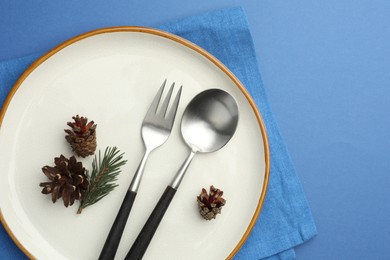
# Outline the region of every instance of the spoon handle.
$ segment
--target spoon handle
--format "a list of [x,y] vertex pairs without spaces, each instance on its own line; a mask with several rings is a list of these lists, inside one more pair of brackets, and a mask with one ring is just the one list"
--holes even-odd
[[148,246],[152,239],[164,215],[174,196],[177,190],[168,185],[150,216],[136,239],[130,250],[124,260],[137,260],[142,258],[148,247]]
[[190,153],[179,169],[176,175],[171,184],[167,186],[165,190],[150,216],[133,244],[125,259],[126,260],[138,260],[142,258],[148,247],[162,219],[174,196],[183,178],[185,173],[189,166],[196,152],[192,151]]

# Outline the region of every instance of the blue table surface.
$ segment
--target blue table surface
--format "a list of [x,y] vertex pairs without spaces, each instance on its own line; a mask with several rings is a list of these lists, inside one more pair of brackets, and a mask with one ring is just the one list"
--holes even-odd
[[390,116],[388,104],[390,100],[390,0],[336,0],[318,1],[246,0],[184,1],[174,0],[158,1],[56,0],[44,1],[40,0],[30,1],[15,0],[0,2],[0,61],[50,49],[68,38],[93,29],[117,25],[135,25],[152,26],[176,19],[213,10],[235,6],[241,6],[246,10],[269,102],[300,178],[315,219],[319,233],[316,237],[296,249],[297,259],[390,259],[390,169]]

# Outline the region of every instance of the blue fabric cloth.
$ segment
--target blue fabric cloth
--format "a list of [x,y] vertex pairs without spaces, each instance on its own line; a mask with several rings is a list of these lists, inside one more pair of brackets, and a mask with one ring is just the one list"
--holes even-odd
[[[253,97],[260,111],[266,126],[270,147],[271,169],[269,184],[266,198],[260,216],[249,237],[234,259],[295,259],[294,247],[308,240],[318,233],[310,210],[299,180],[287,150],[274,119],[266,97],[247,20],[244,11],[240,8],[233,8],[208,13],[168,23],[157,28],[173,33],[189,40],[202,47],[220,60],[237,76]],[[17,79],[23,72],[29,64],[33,62],[39,55],[30,56],[0,63],[0,104],[2,105],[8,92]],[[5,233],[4,229],[0,229],[0,258],[17,258],[21,256],[20,252],[10,243],[10,239]]]

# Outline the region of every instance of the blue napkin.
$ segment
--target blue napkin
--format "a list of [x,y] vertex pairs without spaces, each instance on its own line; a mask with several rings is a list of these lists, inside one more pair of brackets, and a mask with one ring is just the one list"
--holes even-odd
[[[260,111],[266,126],[270,147],[271,169],[269,184],[265,201],[260,216],[249,237],[234,259],[295,259],[295,253],[293,248],[316,235],[317,231],[301,185],[268,104],[257,61],[253,43],[244,11],[240,8],[232,8],[224,10],[212,12],[168,23],[157,28],[173,33],[189,40],[202,47],[220,60],[237,76],[253,97]],[[17,79],[23,72],[39,55],[34,55],[0,63],[0,101],[1,107],[6,96]],[[4,229],[0,226],[0,259],[24,259],[23,254],[19,251],[6,234]]]

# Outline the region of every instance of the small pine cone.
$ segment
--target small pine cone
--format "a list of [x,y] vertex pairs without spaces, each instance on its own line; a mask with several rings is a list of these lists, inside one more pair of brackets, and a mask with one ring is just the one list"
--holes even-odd
[[88,189],[89,183],[88,179],[86,175],[86,171],[81,162],[77,162],[75,156],[73,156],[68,159],[62,155],[54,159],[55,165],[54,167],[46,166],[42,168],[43,173],[49,178],[50,182],[43,182],[38,186],[43,187],[42,192],[44,194],[51,194],[52,202],[55,203],[58,199],[62,197],[65,207],[73,204],[75,200],[81,200]]
[[210,193],[207,192],[206,189],[202,188],[202,192],[198,197],[197,195],[197,200],[201,216],[205,219],[208,220],[215,219],[217,214],[220,214],[222,207],[226,204],[226,200],[222,198],[223,193],[224,192],[218,189],[217,189],[212,185],[210,188]]
[[73,151],[79,156],[84,158],[90,155],[93,155],[95,151],[97,146],[96,137],[96,129],[97,125],[92,121],[88,122],[88,118],[84,117],[79,117],[79,115],[75,115],[77,116],[72,117],[75,122],[69,122],[66,124],[72,128],[63,130],[68,134],[65,137],[68,142],[71,146]]

